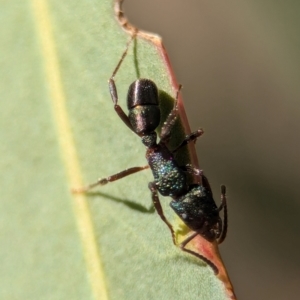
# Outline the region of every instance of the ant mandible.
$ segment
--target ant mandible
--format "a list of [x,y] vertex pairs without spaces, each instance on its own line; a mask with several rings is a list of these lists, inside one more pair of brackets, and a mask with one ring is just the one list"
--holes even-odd
[[[166,219],[160,202],[158,192],[163,196],[170,196],[172,199],[170,206],[181,219],[193,232],[190,236],[185,239],[179,246],[182,250],[191,254],[201,259],[211,266],[216,273],[218,273],[217,267],[208,259],[202,255],[184,247],[199,234],[210,242],[216,241],[219,244],[225,240],[227,229],[227,216],[226,191],[225,186],[221,185],[221,205],[217,207],[213,198],[212,193],[207,178],[203,175],[202,171],[192,167],[192,165],[180,166],[173,155],[181,148],[187,145],[189,142],[194,141],[203,134],[203,130],[200,129],[186,136],[184,139],[174,150],[170,150],[167,145],[172,135],[171,131],[178,116],[178,97],[181,87],[177,90],[174,106],[165,121],[161,129],[158,144],[156,131],[160,122],[160,111],[157,85],[149,79],[138,79],[131,84],[128,91],[127,100],[128,116],[118,104],[118,98],[117,89],[114,78],[127,54],[129,46],[136,35],[133,35],[119,61],[108,82],[110,94],[114,104],[114,108],[119,117],[127,126],[132,131],[140,137],[142,142],[146,147],[146,157],[148,165],[140,167],[133,167],[99,180],[85,187],[72,190],[75,192],[86,192],[99,185],[104,185],[140,171],[150,168],[153,174],[154,181],[150,182],[148,186],[151,192],[152,199],[155,209],[162,220],[168,227],[172,236],[173,243],[177,245],[174,229],[170,222]],[[187,173],[200,175],[202,179],[202,184],[188,184]],[[218,213],[224,208],[224,223]]]

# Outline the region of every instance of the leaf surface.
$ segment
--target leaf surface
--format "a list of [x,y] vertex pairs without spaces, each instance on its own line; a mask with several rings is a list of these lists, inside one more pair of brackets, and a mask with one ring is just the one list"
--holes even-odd
[[[94,181],[99,177],[107,176],[130,167],[146,165],[144,147],[137,137],[122,123],[114,111],[108,90],[107,81],[119,60],[129,36],[121,29],[114,16],[112,1],[43,1],[34,0],[30,1],[4,1],[1,14],[3,25],[1,31],[2,42],[1,49],[1,132],[0,161],[2,177],[1,184],[1,242],[0,255],[2,259],[0,299],[227,299],[222,283],[204,263],[184,254],[173,245],[167,228],[153,211],[150,195],[147,185],[151,178],[150,170],[144,171],[103,187],[88,195],[72,195],[70,189]],[[166,63],[153,44],[143,39],[138,39],[136,46],[131,48],[116,78],[120,102],[125,111],[127,86],[139,76],[153,79],[168,98],[173,97],[175,92]],[[162,199],[169,219],[174,219],[167,199]]]

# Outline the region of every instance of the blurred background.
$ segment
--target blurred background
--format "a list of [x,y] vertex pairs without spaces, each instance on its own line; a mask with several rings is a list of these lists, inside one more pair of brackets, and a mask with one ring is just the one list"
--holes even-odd
[[204,128],[206,134],[197,142],[197,149],[200,165],[210,180],[217,201],[220,184],[224,183],[227,187],[229,211],[229,230],[228,237],[220,249],[239,299],[299,299],[300,285],[300,229],[300,189],[298,185],[300,165],[300,121],[300,61],[299,57],[300,49],[300,3],[292,0],[281,1],[261,0],[248,1],[150,0],[125,0],[124,10],[131,22],[142,29],[161,35],[169,56],[178,81],[184,85],[183,97],[191,129]]

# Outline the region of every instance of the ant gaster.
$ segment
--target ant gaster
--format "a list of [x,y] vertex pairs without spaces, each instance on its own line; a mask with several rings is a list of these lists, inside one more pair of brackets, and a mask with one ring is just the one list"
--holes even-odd
[[[174,157],[175,152],[203,134],[203,130],[200,129],[186,136],[184,140],[173,150],[170,150],[167,145],[171,137],[171,132],[176,120],[178,116],[178,97],[181,86],[178,89],[174,106],[164,123],[162,127],[158,143],[156,130],[160,123],[160,112],[158,90],[155,83],[148,79],[138,79],[131,84],[128,91],[127,100],[127,105],[129,112],[128,117],[118,103],[118,99],[117,90],[114,78],[127,54],[129,45],[135,37],[134,35],[127,44],[126,48],[121,58],[108,82],[109,88],[115,111],[124,123],[135,133],[141,138],[142,142],[146,147],[146,157],[148,165],[141,167],[133,167],[120,172],[105,178],[100,179],[96,182],[80,189],[74,189],[75,192],[85,192],[99,185],[104,185],[140,171],[150,168],[153,174],[154,181],[149,183],[149,188],[151,192],[153,204],[158,214],[170,230],[174,244],[177,245],[174,229],[170,222],[166,219],[159,199],[158,192],[164,196],[170,196],[172,200],[169,205],[182,220],[193,232],[190,236],[185,239],[179,246],[182,250],[194,255],[204,261],[211,266],[216,273],[218,273],[217,267],[208,259],[202,255],[184,247],[198,235],[200,235],[209,241],[216,241],[220,244],[225,239],[227,230],[227,218],[226,191],[225,186],[221,186],[221,205],[217,207],[213,198],[209,184],[206,178],[201,171],[189,165],[184,166],[180,166]],[[188,184],[187,173],[199,175],[202,177],[202,184]],[[224,208],[224,225],[218,213]]]

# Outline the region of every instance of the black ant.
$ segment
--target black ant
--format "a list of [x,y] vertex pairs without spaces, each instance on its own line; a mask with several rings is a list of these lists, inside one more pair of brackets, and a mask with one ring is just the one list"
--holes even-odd
[[[165,121],[162,127],[158,144],[156,131],[160,122],[160,113],[158,90],[155,83],[148,79],[138,79],[131,84],[128,91],[127,100],[127,105],[129,112],[128,117],[118,103],[118,99],[117,90],[114,78],[127,54],[130,43],[135,37],[134,35],[127,44],[126,48],[112,75],[108,81],[111,97],[114,104],[114,109],[123,122],[135,133],[141,138],[142,142],[146,147],[146,157],[148,165],[141,167],[133,167],[120,172],[105,178],[100,179],[96,182],[80,189],[74,189],[74,192],[85,192],[99,185],[104,185],[140,171],[150,168],[153,174],[154,181],[149,183],[149,188],[151,192],[153,204],[159,216],[163,220],[170,230],[174,244],[177,245],[173,227],[170,222],[166,219],[159,199],[158,192],[164,196],[170,196],[172,199],[170,206],[182,220],[193,232],[190,236],[185,239],[179,246],[182,250],[194,255],[204,261],[211,266],[216,273],[218,273],[217,267],[209,260],[205,257],[185,247],[190,241],[198,235],[200,235],[209,241],[217,241],[219,244],[225,240],[227,229],[227,217],[226,190],[225,186],[221,186],[221,205],[217,207],[213,198],[211,190],[207,179],[200,170],[194,168],[190,165],[180,166],[174,157],[175,152],[189,143],[189,142],[194,141],[203,134],[203,130],[200,129],[188,135],[174,150],[170,150],[167,145],[171,137],[171,132],[176,120],[178,116],[178,97],[181,87],[178,88],[175,101],[174,106]],[[188,184],[187,173],[199,175],[202,177],[202,184]],[[218,213],[224,208],[224,225]]]

